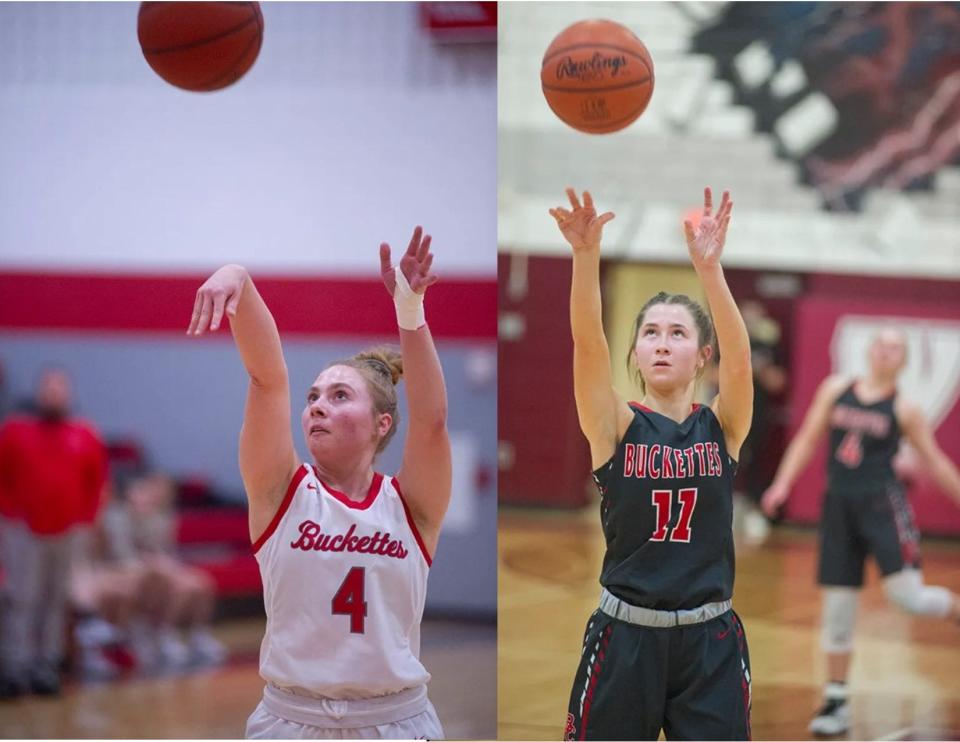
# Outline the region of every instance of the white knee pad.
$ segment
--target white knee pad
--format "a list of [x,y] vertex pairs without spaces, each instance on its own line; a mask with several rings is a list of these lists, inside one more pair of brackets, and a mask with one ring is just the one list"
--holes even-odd
[[924,585],[921,572],[916,569],[905,569],[884,578],[884,589],[888,600],[898,607],[910,613],[914,614],[941,617],[945,617],[949,614],[952,602],[952,594],[945,588],[941,587]]
[[848,653],[852,651],[853,645],[853,636],[858,598],[858,589],[843,587],[824,587],[823,592],[823,611],[821,641],[821,648],[828,653]]

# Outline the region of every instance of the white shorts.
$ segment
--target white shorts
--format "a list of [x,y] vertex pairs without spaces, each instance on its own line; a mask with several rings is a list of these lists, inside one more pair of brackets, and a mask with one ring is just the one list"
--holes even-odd
[[443,739],[443,731],[435,710],[426,695],[425,687],[409,689],[396,694],[370,699],[346,700],[318,699],[296,695],[268,684],[264,691],[264,697],[248,720],[245,735],[249,739]]

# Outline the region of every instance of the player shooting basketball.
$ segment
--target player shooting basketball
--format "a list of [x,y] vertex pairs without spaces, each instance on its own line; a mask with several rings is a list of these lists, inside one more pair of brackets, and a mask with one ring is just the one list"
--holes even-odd
[[735,459],[749,430],[753,397],[749,337],[719,264],[733,203],[726,192],[715,214],[710,189],[705,189],[703,214],[698,226],[684,222],[688,251],[712,311],[721,355],[718,395],[708,407],[693,404],[697,379],[712,355],[713,326],[707,313],[687,296],[658,293],[638,311],[627,362],[638,378],[643,397],[639,403],[626,403],[614,389],[608,347],[602,322],[599,270],[602,227],[615,216],[610,212],[597,216],[590,193],[584,192],[582,205],[572,188],[567,191],[571,207],[550,210],[574,253],[570,312],[574,344],[574,390],[580,424],[590,448],[594,475],[601,494],[601,523],[606,541],[600,607],[589,619],[568,710],[566,733],[568,739],[657,739],[662,728],[668,739],[750,739],[750,687],[749,658],[743,626],[731,607],[734,573],[732,494]]
[[[307,390],[300,423],[313,463],[300,462],[292,439],[289,382],[276,323],[245,269],[231,264],[216,271],[198,290],[188,334],[217,329],[225,312],[250,381],[239,446],[240,469],[248,498],[250,533],[263,580],[267,627],[261,650],[260,673],[267,683],[263,699],[247,723],[248,738],[440,738],[443,731],[425,688],[430,676],[419,660],[419,635],[428,571],[451,494],[451,454],[446,422],[446,395],[441,367],[424,314],[423,295],[433,282],[431,240],[418,226],[398,267],[391,266],[389,245],[380,247],[382,279],[396,306],[401,353],[376,349],[327,366]],[[387,446],[398,425],[396,385],[402,373],[406,377],[410,417],[401,466],[395,478],[385,477],[374,470],[375,457]]]

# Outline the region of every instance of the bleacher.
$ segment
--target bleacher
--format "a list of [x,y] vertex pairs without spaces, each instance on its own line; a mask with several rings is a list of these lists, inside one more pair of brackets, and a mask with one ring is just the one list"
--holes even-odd
[[[685,261],[678,225],[680,213],[696,205],[703,185],[730,189],[737,205],[728,259],[728,265],[833,272],[869,272],[879,275],[960,277],[960,198],[960,168],[941,167],[925,189],[870,188],[859,202],[861,212],[825,209],[825,197],[809,181],[803,158],[818,146],[810,131],[822,138],[829,134],[829,103],[820,93],[805,93],[802,67],[794,60],[778,60],[762,40],[738,39],[737,55],[730,60],[696,49],[704,31],[723,22],[728,3],[648,3],[636,4],[601,3],[519,4],[508,7],[500,31],[501,70],[512,70],[499,78],[500,247],[505,251],[565,254],[567,249],[550,225],[545,209],[562,202],[565,185],[592,189],[601,207],[619,215],[609,228],[604,254],[657,262]],[[590,17],[611,17],[630,26],[648,46],[655,65],[656,88],[647,112],[627,130],[611,135],[589,136],[573,131],[552,114],[540,91],[539,70],[542,55],[552,38],[570,23]],[[760,98],[743,95],[745,79],[793,103],[773,121],[755,106]]]

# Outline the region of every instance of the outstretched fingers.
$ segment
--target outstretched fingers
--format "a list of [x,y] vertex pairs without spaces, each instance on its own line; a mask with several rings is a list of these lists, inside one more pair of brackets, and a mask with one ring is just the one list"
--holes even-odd
[[208,292],[202,292],[202,304],[197,324],[194,330],[194,334],[199,335],[205,331],[209,324],[212,312],[213,302]]
[[612,212],[606,212],[598,217],[597,218],[597,222],[601,228],[610,221],[611,221],[615,218],[615,214]]
[[422,263],[428,257],[432,238],[430,235],[425,235],[422,240],[415,256],[418,262]]
[[213,313],[210,328],[211,331],[215,331],[219,328],[224,312],[226,301],[226,296],[222,293],[214,294],[213,301]]
[[732,201],[729,192],[725,190],[722,195],[721,203],[717,215],[718,220],[721,220],[728,215],[732,209]]
[[228,315],[232,317],[236,315],[238,308],[242,291],[242,290],[235,292],[233,296],[226,302],[226,311]]
[[704,202],[703,217],[707,217],[711,216],[713,207],[712,190],[708,185],[704,190]]
[[422,227],[418,225],[415,228],[406,252],[406,254],[412,257],[416,256],[419,247],[421,242],[422,232]]
[[382,274],[388,273],[392,269],[391,256],[391,249],[388,243],[380,243],[379,253],[380,255],[380,265]]
[[202,307],[202,295],[200,290],[198,290],[195,297],[195,302],[187,331],[187,335],[191,335],[194,334],[198,324]]
[[726,233],[730,220],[729,212],[720,222],[718,232],[721,245],[725,242]]
[[423,240],[420,252],[418,252],[418,264],[416,269],[420,278],[420,284],[421,290],[425,290],[439,279],[430,273],[434,256],[430,249],[432,239],[430,235],[426,235]]
[[723,243],[730,220],[732,211],[733,203],[729,196],[729,191],[724,191],[720,208],[717,215],[718,227],[718,231],[720,238],[721,244]]
[[381,276],[385,289],[390,296],[394,295],[396,288],[396,277],[391,257],[391,247],[387,242],[381,242],[379,249]]
[[570,202],[570,203],[574,210],[580,209],[582,207],[574,189],[570,187],[566,188],[566,193]]

